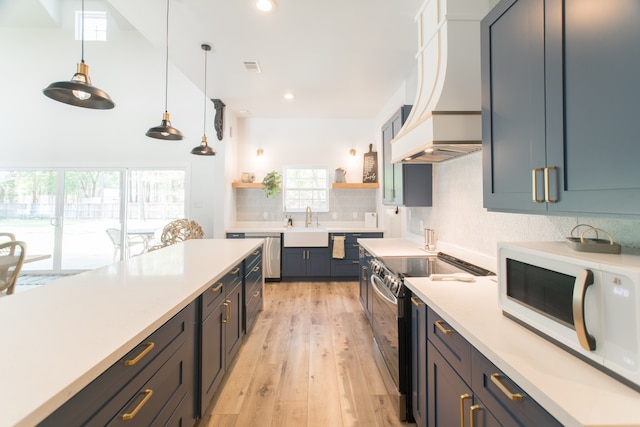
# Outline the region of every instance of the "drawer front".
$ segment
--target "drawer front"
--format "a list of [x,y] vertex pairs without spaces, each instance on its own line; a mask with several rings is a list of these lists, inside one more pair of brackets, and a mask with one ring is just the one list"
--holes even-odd
[[331,266],[331,275],[335,277],[352,277],[357,278],[359,274],[359,260],[340,260],[332,259]]
[[226,233],[226,238],[229,239],[244,239],[245,237],[245,233]]
[[[165,364],[141,387],[137,388],[132,384],[121,392],[113,402],[115,404],[122,397],[126,402],[108,424],[103,424],[101,420],[102,412],[91,423],[99,422],[95,425],[121,426],[140,425],[164,425],[183,400],[190,395],[191,407],[191,420],[193,423],[193,366],[194,354],[185,346],[173,354]],[[104,414],[109,416],[109,408],[105,408]]]
[[539,426],[560,426],[562,425],[515,383],[477,350],[473,347],[472,354],[472,370],[473,374],[472,385],[474,392],[492,414],[504,425]]
[[124,387],[132,384],[136,389],[141,387],[180,348],[192,346],[192,362],[196,316],[195,303],[192,303],[171,319],[155,332],[87,386],[42,422],[40,426],[84,425],[97,416],[98,411],[104,416],[96,423],[104,425],[122,405],[112,408],[113,412],[110,417],[101,412],[104,405],[117,399],[118,393]]
[[250,271],[257,265],[262,262],[262,257],[263,247],[261,246],[255,250],[245,258],[245,276]]
[[218,305],[222,302],[227,291],[234,288],[237,284],[241,283],[243,274],[242,269],[242,262],[233,268],[219,280],[210,285],[208,289],[202,294],[202,303],[203,317],[205,317]]
[[263,297],[263,291],[262,287],[258,287],[253,290],[247,293],[245,297],[246,299],[245,303],[246,323],[245,329],[248,330],[251,326],[256,315],[260,308]]
[[346,236],[345,241],[348,243],[357,243],[357,239],[362,238],[381,238],[383,237],[383,233],[377,232],[365,232],[361,233],[346,233]]
[[465,338],[460,335],[432,309],[427,306],[427,338],[440,352],[453,368],[457,371],[460,376],[467,384],[471,385],[471,345]]
[[257,290],[262,288],[263,280],[262,276],[261,271],[257,271],[246,277],[245,282],[245,302],[248,302],[250,294]]

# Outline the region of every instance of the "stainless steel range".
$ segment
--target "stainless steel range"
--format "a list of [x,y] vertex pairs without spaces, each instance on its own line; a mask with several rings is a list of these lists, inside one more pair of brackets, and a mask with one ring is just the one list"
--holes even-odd
[[396,411],[400,420],[412,420],[411,399],[407,399],[411,386],[411,345],[410,300],[407,289],[403,283],[404,277],[426,277],[435,274],[444,274],[467,273],[477,276],[491,275],[494,273],[444,253],[438,253],[437,256],[411,257],[389,257],[375,258],[370,261],[371,277],[370,281],[373,289],[372,323],[376,360],[379,368],[383,375],[389,395],[393,398]]

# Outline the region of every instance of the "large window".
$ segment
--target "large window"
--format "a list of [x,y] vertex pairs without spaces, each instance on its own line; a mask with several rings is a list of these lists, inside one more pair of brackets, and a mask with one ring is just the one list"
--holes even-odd
[[0,231],[14,233],[17,239],[27,242],[27,254],[47,254],[51,258],[23,265],[23,271],[54,272],[72,272],[96,268],[146,251],[151,245],[155,244],[164,226],[172,220],[185,217],[186,172],[182,170],[151,170],[118,168],[110,169],[0,170]]
[[329,183],[328,172],[326,168],[310,167],[287,167],[284,169],[283,192],[284,212],[304,212],[308,206],[315,212],[329,212]]

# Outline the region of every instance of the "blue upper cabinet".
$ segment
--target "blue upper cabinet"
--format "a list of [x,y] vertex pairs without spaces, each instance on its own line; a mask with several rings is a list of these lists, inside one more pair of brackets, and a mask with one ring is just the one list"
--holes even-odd
[[391,141],[397,135],[412,109],[411,105],[404,105],[382,126],[383,164],[383,204],[394,206],[421,207],[432,206],[432,164],[404,164],[391,162]]
[[640,215],[640,168],[636,165],[640,155],[640,144],[636,140],[640,134],[637,106],[640,90],[637,78],[640,73],[640,4],[635,0],[502,0],[482,22],[482,86],[484,205],[488,209],[502,211]]

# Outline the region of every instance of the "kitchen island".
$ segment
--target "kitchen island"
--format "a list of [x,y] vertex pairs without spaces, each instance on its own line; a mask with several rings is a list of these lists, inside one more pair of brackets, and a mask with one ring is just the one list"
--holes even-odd
[[0,354],[0,387],[3,397],[0,401],[0,426],[31,426],[41,421],[99,376],[170,319],[193,302],[213,283],[221,278],[262,244],[258,239],[234,240],[205,240],[187,241],[101,268],[55,281],[41,287],[0,299],[0,321],[3,326],[0,336],[3,350]]

